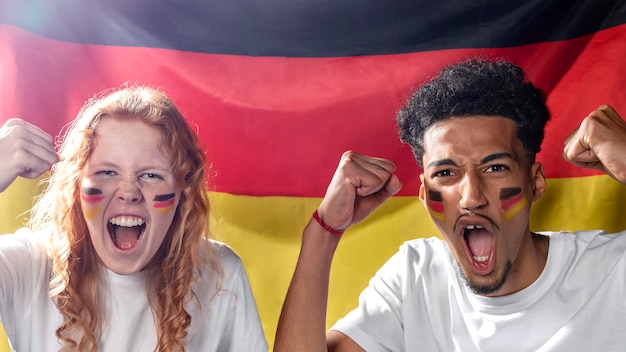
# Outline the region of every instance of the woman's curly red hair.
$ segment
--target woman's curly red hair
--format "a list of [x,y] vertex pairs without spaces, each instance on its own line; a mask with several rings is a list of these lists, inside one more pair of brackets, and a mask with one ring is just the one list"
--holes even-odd
[[[147,293],[157,324],[157,351],[183,351],[191,317],[185,309],[185,303],[196,298],[192,288],[196,278],[210,269],[208,275],[217,275],[217,284],[221,282],[221,268],[204,237],[208,237],[209,206],[205,173],[206,161],[197,136],[191,129],[180,112],[168,96],[158,89],[145,86],[130,86],[106,92],[89,100],[80,110],[76,119],[70,124],[59,149],[62,161],[54,166],[45,191],[34,206],[29,224],[34,231],[50,231],[48,251],[52,266],[49,291],[63,317],[63,323],[55,332],[67,350],[96,351],[102,331],[103,312],[99,309],[98,288],[99,277],[102,273],[102,266],[91,242],[79,200],[81,172],[92,152],[94,131],[101,120],[111,116],[140,120],[161,130],[161,150],[171,156],[173,173],[182,191],[181,200],[167,235],[157,253],[144,270],[152,270],[147,287]],[[207,247],[203,252],[201,246]]]

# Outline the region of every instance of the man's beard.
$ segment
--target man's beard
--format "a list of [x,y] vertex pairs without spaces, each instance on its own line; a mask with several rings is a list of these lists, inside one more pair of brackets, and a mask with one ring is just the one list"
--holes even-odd
[[501,276],[496,281],[486,284],[478,284],[469,280],[468,280],[458,262],[456,264],[458,273],[465,285],[472,290],[472,292],[478,295],[487,295],[495,293],[502,287],[506,280],[512,268],[512,263],[508,260],[505,265],[504,270]]

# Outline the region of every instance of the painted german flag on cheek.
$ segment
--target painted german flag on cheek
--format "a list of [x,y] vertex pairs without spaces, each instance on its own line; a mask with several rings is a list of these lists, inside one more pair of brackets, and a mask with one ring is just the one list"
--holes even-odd
[[91,204],[96,204],[103,200],[104,196],[102,190],[95,188],[90,188],[84,187],[86,188],[81,188],[81,196],[84,202]]
[[431,215],[433,219],[441,221],[444,217],[444,211],[443,198],[441,192],[429,190],[428,193],[427,205],[429,209]]
[[[84,102],[98,92],[132,81],[160,86],[170,95],[198,132],[210,163],[211,235],[231,245],[242,258],[248,272],[267,336],[271,346],[282,302],[298,252],[302,230],[322,198],[343,151],[350,150],[394,160],[404,189],[366,220],[347,231],[334,262],[332,280],[343,284],[331,287],[328,314],[329,325],[355,306],[359,293],[376,270],[405,240],[438,234],[418,197],[420,170],[409,148],[398,141],[394,114],[405,103],[412,90],[446,65],[474,56],[508,59],[522,66],[532,81],[545,91],[553,118],[547,127],[545,141],[538,157],[549,180],[546,195],[532,206],[531,230],[601,228],[611,231],[626,228],[620,199],[626,199],[626,188],[595,171],[579,169],[561,160],[563,140],[591,110],[610,102],[622,115],[626,115],[626,44],[626,0],[555,0],[501,1],[402,1],[358,0],[326,1],[302,0],[287,2],[260,0],[253,2],[201,0],[169,1],[138,0],[82,1],[53,0],[39,1],[0,1],[0,120],[20,116],[56,136]],[[3,231],[12,232],[22,224],[22,213],[30,207],[35,182],[19,180],[0,199]]]
[[505,220],[510,220],[514,216],[520,211],[525,208],[528,203],[527,198],[523,194],[521,188],[503,188],[500,192],[500,196],[501,206],[504,212],[504,216]]
[[175,198],[175,193],[156,195],[153,200],[153,206],[156,210],[157,214],[164,214],[170,212],[174,210]]
[[89,220],[94,218],[103,211],[99,204],[104,198],[103,191],[97,188],[83,187],[81,189],[82,209],[84,217]]

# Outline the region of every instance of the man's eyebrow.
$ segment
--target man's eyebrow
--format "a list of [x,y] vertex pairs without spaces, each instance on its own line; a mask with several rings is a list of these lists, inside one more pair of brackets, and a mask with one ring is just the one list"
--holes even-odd
[[456,162],[455,162],[451,159],[441,159],[432,162],[428,164],[428,167],[437,167],[445,165],[457,166]]
[[495,160],[502,159],[513,159],[513,158],[512,154],[505,152],[500,152],[502,153],[497,153],[489,155],[485,157],[481,160],[481,164],[484,164]]
[[[481,159],[480,163],[483,164],[496,160],[501,159],[513,159],[513,154],[506,152],[502,152],[500,153],[496,153],[488,155],[482,159]],[[457,163],[451,159],[439,159],[441,160],[436,160],[428,164],[428,167],[438,167],[448,165],[453,166],[457,166]]]

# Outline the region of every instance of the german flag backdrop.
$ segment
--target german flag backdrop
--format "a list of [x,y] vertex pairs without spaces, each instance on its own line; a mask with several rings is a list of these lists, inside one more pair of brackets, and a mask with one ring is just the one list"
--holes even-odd
[[[522,66],[537,85],[546,91],[552,115],[540,159],[549,178],[547,195],[533,207],[531,229],[569,230],[599,228],[614,231],[626,228],[624,206],[626,187],[597,172],[577,169],[561,160],[562,141],[587,113],[604,103],[612,104],[622,115],[626,115],[626,0],[528,0],[514,1],[392,0],[301,0],[297,1],[251,0],[131,0],[0,0],[0,121],[21,116],[56,136],[75,115],[83,102],[97,92],[129,82],[161,86],[171,97],[197,129],[211,165],[212,236],[231,245],[244,261],[256,297],[267,338],[272,346],[277,320],[299,250],[301,231],[320,201],[342,152],[349,149],[394,160],[404,187],[400,194],[344,235],[333,266],[328,317],[329,325],[357,304],[357,297],[377,268],[407,239],[437,235],[417,197],[420,172],[408,148],[398,141],[394,116],[416,86],[433,76],[442,66],[473,56],[508,59]],[[23,225],[36,190],[36,181],[19,180],[0,196],[0,231],[6,234]]]

